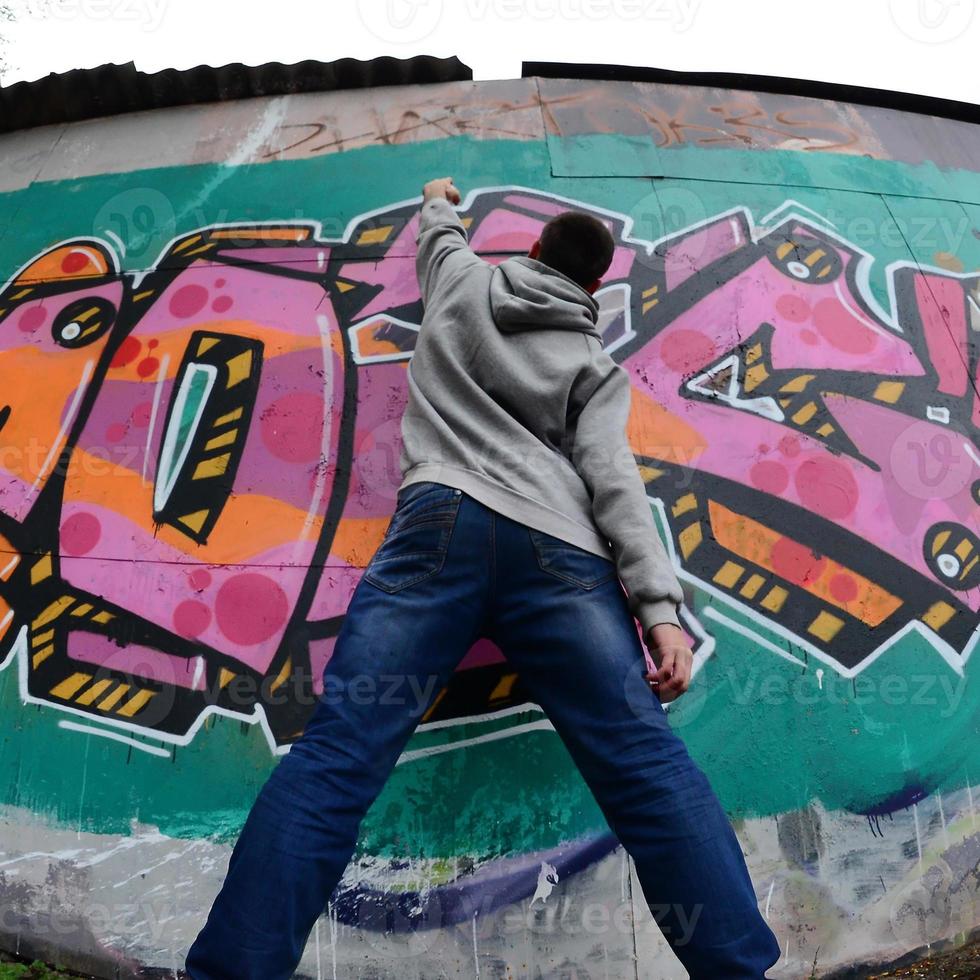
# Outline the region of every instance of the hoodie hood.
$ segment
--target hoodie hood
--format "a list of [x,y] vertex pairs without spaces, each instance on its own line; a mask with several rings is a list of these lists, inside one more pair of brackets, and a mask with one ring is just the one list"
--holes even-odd
[[525,256],[513,256],[499,263],[492,273],[489,290],[491,310],[494,321],[502,333],[538,329],[562,329],[592,334],[601,340],[597,326],[599,306],[593,296],[567,276],[545,264]]

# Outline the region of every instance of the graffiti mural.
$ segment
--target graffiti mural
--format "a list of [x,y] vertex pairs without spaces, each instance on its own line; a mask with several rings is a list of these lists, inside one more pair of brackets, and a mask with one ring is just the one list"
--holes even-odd
[[[643,284],[645,325],[622,354],[639,390],[670,419],[683,418],[693,427],[676,435],[689,470],[676,480],[652,472],[648,485],[668,506],[675,544],[684,568],[707,586],[747,606],[794,642],[847,673],[911,628],[925,629],[937,649],[958,665],[972,649],[980,604],[980,482],[978,362],[980,347],[972,337],[980,320],[980,278],[898,264],[888,270],[893,309],[881,310],[863,286],[871,257],[811,221],[793,214],[758,232],[745,211],[733,211],[657,244],[657,273]],[[646,455],[639,444],[640,462],[668,473],[677,463]]]
[[[413,199],[359,216],[339,240],[326,239],[314,222],[213,225],[180,237],[142,274],[123,273],[111,244],[94,238],[60,242],[9,276],[0,298],[0,363],[2,367],[0,490],[0,658],[17,664],[23,699],[179,743],[188,741],[211,712],[259,722],[278,751],[301,733],[352,592],[386,530],[397,488],[398,424],[407,397],[406,374],[422,314],[413,261],[419,202]],[[634,379],[629,438],[684,582],[714,601],[750,611],[755,621],[844,676],[853,675],[910,630],[918,631],[959,671],[975,644],[980,598],[980,344],[980,276],[898,262],[887,270],[891,309],[881,308],[867,286],[870,256],[789,202],[757,225],[746,208],[735,208],[653,243],[632,238],[630,218],[578,201],[512,186],[476,189],[459,208],[472,245],[489,263],[527,250],[550,216],[573,206],[606,220],[618,245],[598,298],[605,347]],[[527,702],[500,651],[485,638],[474,646],[423,721],[445,721]],[[687,609],[692,646],[709,634]]]

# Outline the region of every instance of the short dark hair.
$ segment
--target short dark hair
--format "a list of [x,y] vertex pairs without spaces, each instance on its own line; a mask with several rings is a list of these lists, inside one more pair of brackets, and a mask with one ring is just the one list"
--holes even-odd
[[549,220],[545,225],[540,235],[539,261],[563,273],[585,289],[602,276],[610,266],[615,248],[615,243],[612,235],[604,223],[592,215],[579,211],[566,211]]

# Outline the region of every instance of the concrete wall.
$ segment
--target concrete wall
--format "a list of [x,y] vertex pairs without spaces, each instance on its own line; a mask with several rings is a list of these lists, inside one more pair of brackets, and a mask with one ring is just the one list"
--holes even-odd
[[[635,381],[629,439],[687,596],[684,623],[696,655],[693,685],[668,713],[736,825],[766,915],[785,950],[772,976],[799,977],[892,958],[925,945],[961,941],[978,923],[980,685],[972,661],[980,605],[978,333],[980,329],[980,134],[968,124],[823,101],[660,85],[525,79],[308,95],[184,108],[26,131],[0,139],[0,946],[60,958],[104,976],[171,976],[203,921],[251,801],[308,716],[353,588],[382,537],[394,505],[406,373],[421,314],[412,258],[421,185],[432,176],[455,176],[471,242],[490,263],[527,249],[550,214],[573,206],[607,219],[619,246],[599,298],[606,345]],[[551,727],[492,642],[480,640],[435,702],[366,821],[356,856],[311,939],[302,968],[309,977],[683,977],[651,918],[630,865]]]

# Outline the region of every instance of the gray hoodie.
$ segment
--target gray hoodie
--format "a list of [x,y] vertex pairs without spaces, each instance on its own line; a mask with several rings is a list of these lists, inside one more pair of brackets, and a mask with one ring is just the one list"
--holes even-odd
[[678,623],[682,590],[660,538],[642,480],[625,433],[632,395],[628,373],[604,351],[597,327],[598,305],[593,296],[564,274],[527,256],[512,256],[493,266],[469,250],[466,230],[450,202],[434,198],[422,205],[417,239],[416,270],[425,311],[408,372],[409,399],[402,421],[401,486],[429,480],[457,487],[499,513],[615,562],[631,611],[646,633],[655,623]]

